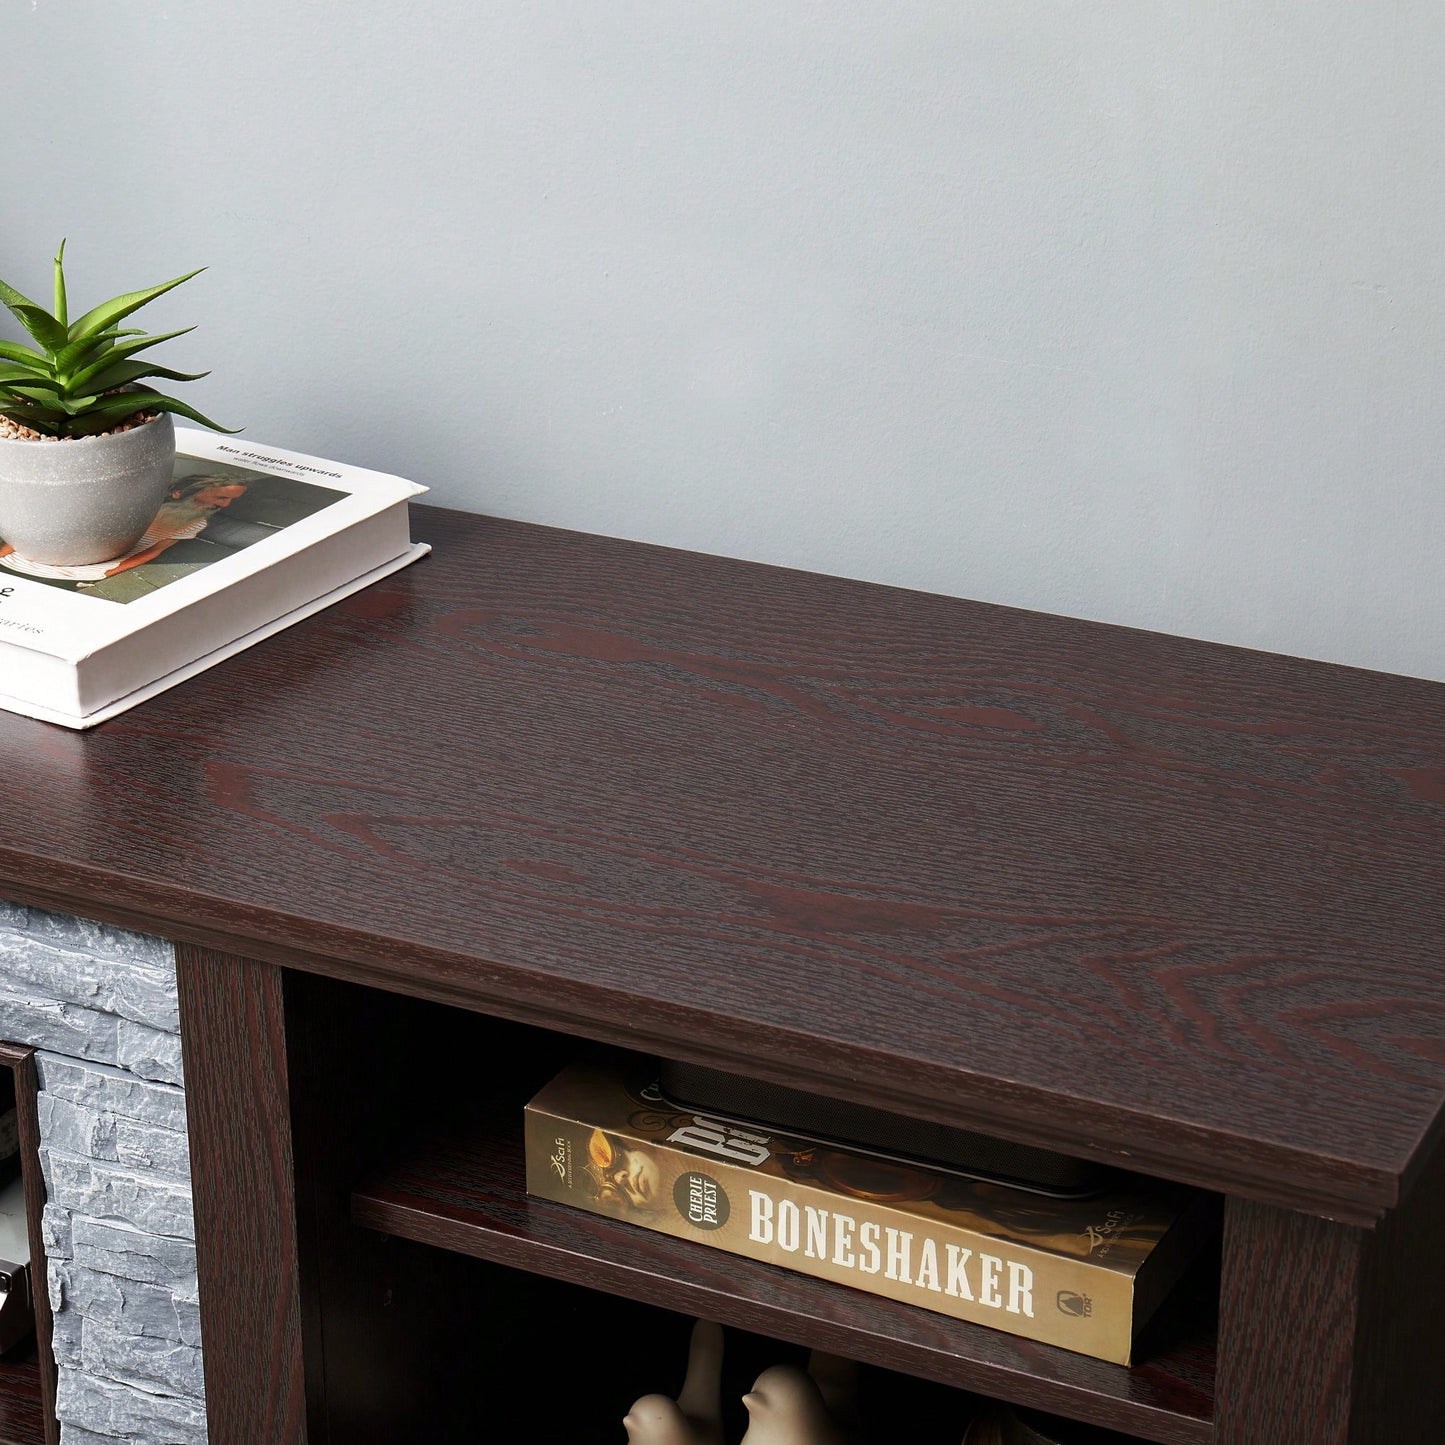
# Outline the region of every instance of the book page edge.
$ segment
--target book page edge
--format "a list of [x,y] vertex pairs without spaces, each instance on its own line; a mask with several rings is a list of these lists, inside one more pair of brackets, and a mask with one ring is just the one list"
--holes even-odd
[[398,571],[429,553],[431,546],[413,543],[407,551],[365,574],[149,683],[93,712],[82,716],[68,714],[0,694],[0,709],[75,730],[87,730],[135,707],[372,584]]

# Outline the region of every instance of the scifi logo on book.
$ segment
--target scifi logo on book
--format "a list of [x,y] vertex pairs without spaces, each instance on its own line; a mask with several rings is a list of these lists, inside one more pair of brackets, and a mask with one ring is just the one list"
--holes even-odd
[[1108,1212],[1102,1224],[1087,1226],[1084,1232],[1088,1242],[1088,1252],[1090,1256],[1108,1257],[1115,1244],[1135,1223],[1137,1215],[1122,1209],[1113,1209]]
[[673,1193],[674,1203],[680,1215],[696,1228],[709,1231],[722,1228],[730,1216],[730,1202],[724,1189],[716,1179],[699,1171],[688,1171],[679,1176],[674,1185]]
[[549,1156],[549,1165],[558,1178],[571,1187],[571,1154],[570,1141],[564,1136],[556,1136],[554,1140],[554,1150]]
[[1059,1311],[1075,1318],[1090,1318],[1093,1310],[1093,1300],[1088,1296],[1074,1291],[1060,1290],[1057,1295],[1056,1300]]

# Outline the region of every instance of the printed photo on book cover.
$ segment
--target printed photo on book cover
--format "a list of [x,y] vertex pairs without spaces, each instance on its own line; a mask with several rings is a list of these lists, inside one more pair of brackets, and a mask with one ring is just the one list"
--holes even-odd
[[347,492],[206,458],[177,455],[172,488],[147,533],[126,556],[106,562],[77,566],[60,566],[33,562],[0,542],[0,569],[69,591],[117,603],[128,603],[235,554],[346,498]]

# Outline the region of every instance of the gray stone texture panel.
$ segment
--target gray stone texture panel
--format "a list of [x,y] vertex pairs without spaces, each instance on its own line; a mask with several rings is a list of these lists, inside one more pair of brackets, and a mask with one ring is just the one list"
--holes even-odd
[[131,1385],[140,1390],[187,1398],[203,1399],[204,1388],[199,1349],[175,1342],[113,1329],[93,1319],[82,1315],[82,1368],[91,1375]]
[[179,1085],[184,1081],[180,1037],[122,1017],[117,1022],[117,1065],[144,1078],[159,1080]]
[[[13,904],[5,904],[10,918],[21,920],[10,925],[13,929],[33,939],[78,952],[89,957],[121,963],[132,963],[164,973],[174,974],[175,947],[169,941],[95,921]],[[7,914],[0,910],[0,924],[4,924]]]
[[205,1445],[206,1426],[188,1144],[173,946],[160,939],[0,901],[0,1037],[37,1045],[42,1168],[48,1195],[41,1226],[48,1261],[44,1281],[53,1309],[62,1445]]
[[137,1121],[109,1111],[84,1108],[42,1091],[39,1100],[40,1130],[48,1148],[99,1160],[116,1162],[129,1168],[162,1173],[181,1181],[189,1179],[189,1151],[186,1133]]
[[47,1201],[42,1214],[42,1238],[47,1260],[70,1258],[72,1251],[72,1219],[69,1212]]
[[49,1266],[51,1303],[59,1296],[64,1308],[116,1331],[200,1348],[199,1309],[195,1303],[179,1298],[164,1286],[121,1278],[61,1260]]
[[96,1013],[81,1006],[52,998],[18,992],[4,980],[5,940],[0,940],[0,1037],[81,1058],[116,1064],[119,1057],[119,1019],[114,1016]]
[[125,1070],[41,1052],[36,1059],[42,1091],[68,1102],[97,1110],[106,1109],[132,1120],[182,1132],[186,1129],[185,1095],[182,1089],[173,1085],[140,1079]]
[[27,935],[8,933],[4,950],[5,974],[11,987],[69,1001],[98,1013],[127,1018],[167,1032],[178,1033],[179,1023],[173,964],[162,968],[147,966],[124,957],[105,957],[54,946]]
[[41,1152],[49,1200],[79,1216],[102,1221],[127,1223],[144,1234],[190,1239],[195,1236],[189,1187],[173,1181],[48,1149]]
[[[61,1423],[61,1445],[114,1445],[121,1437],[100,1435],[73,1423]],[[137,1440],[136,1445],[142,1445]],[[136,1437],[129,1437],[131,1441]]]
[[204,1406],[196,1401],[142,1390],[125,1383],[96,1378],[77,1370],[61,1371],[57,1387],[57,1416],[65,1426],[80,1426],[105,1441],[135,1441],[150,1445],[205,1445],[207,1438]]
[[117,1277],[166,1286],[178,1299],[197,1300],[195,1245],[189,1240],[157,1237],[127,1226],[84,1218],[75,1218],[71,1227],[73,1259],[81,1266]]

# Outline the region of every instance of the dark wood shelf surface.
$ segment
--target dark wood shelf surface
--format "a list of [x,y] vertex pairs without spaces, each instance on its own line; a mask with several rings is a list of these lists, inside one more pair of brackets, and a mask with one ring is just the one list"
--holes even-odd
[[43,1415],[42,1392],[36,1347],[33,1341],[28,1345],[20,1346],[6,1358],[0,1360],[0,1445],[45,1445],[46,1437]]
[[0,894],[117,920],[197,943],[869,1101],[1356,1223],[1372,1223],[1398,1200],[1432,1144],[1445,1091],[1445,686],[422,507],[414,527],[434,556],[85,736],[0,714]]
[[1171,1445],[1196,1445],[1213,1439],[1214,1327],[1194,1310],[1161,1331],[1162,1343],[1135,1369],[1124,1368],[1019,1338],[609,1219],[526,1196],[519,1108],[508,1121],[496,1118],[437,1136],[357,1190],[352,1196],[352,1220],[371,1229],[679,1311],[974,1391],[1067,1415]]

